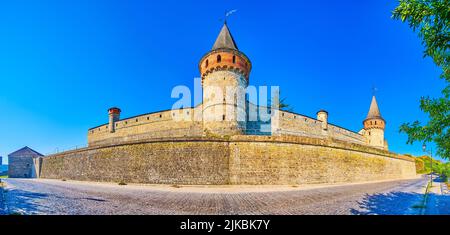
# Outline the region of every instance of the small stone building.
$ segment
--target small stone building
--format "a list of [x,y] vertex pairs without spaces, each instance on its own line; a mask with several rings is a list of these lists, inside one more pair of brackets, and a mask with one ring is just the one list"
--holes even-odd
[[8,171],[8,176],[11,178],[35,178],[39,177],[41,157],[43,157],[43,155],[36,151],[26,146],[26,147],[18,150],[8,155],[9,164]]

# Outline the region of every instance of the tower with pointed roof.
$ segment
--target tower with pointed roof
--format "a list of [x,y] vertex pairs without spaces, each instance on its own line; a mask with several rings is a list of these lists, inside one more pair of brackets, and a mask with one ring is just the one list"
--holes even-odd
[[203,99],[202,110],[204,131],[220,135],[228,135],[241,134],[245,133],[246,124],[245,99],[245,91],[249,82],[249,76],[251,69],[251,63],[248,57],[239,50],[226,22],[225,22],[211,50],[200,60],[199,69],[201,74],[203,91]]
[[375,96],[373,96],[368,114],[365,120],[363,121],[364,129],[363,133],[366,138],[368,144],[375,147],[385,149],[387,150],[388,146],[387,147],[387,142],[384,137],[384,133],[386,124],[386,122],[382,116],[378,106],[378,104]]

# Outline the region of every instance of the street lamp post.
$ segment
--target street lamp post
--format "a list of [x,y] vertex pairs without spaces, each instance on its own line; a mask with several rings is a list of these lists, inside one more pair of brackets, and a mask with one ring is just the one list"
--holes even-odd
[[429,149],[431,150],[427,150],[427,147],[425,143],[424,143],[422,147],[424,152],[428,153],[430,155],[431,161],[431,166],[430,181],[430,186],[432,186],[433,180],[433,163],[432,148]]

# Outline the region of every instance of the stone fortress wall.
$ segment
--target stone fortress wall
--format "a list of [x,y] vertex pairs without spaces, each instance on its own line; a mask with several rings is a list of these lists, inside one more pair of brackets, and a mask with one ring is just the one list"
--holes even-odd
[[171,110],[147,114],[124,119],[114,123],[115,127],[115,131],[111,134],[108,123],[88,130],[88,145],[92,146],[116,143],[117,144],[125,141],[136,140],[141,140],[157,138],[178,137],[188,137],[203,136],[203,129],[202,122],[195,121],[197,117],[194,116],[199,113],[201,108],[200,106],[196,108],[189,108],[177,110]]
[[121,144],[94,146],[49,156],[43,158],[41,173],[41,178],[115,182],[159,184],[214,185],[290,185],[333,183],[360,182],[379,180],[415,178],[415,164],[413,159],[383,150],[339,140],[296,136],[255,136],[241,135],[228,138],[194,137],[186,138],[166,138],[125,142]]
[[[258,135],[211,136],[203,131],[202,122],[195,122],[195,115],[201,112],[201,106],[179,110],[158,112],[120,120],[115,123],[115,132],[111,134],[107,124],[89,130],[89,147],[45,157],[41,163],[40,178],[114,182],[158,184],[215,185],[293,185],[358,182],[412,178],[416,176],[414,159],[367,145],[363,135],[345,129],[313,118],[285,111],[271,112],[271,120],[262,124],[269,124],[272,132]],[[247,125],[260,126],[248,122]],[[255,131],[249,128],[248,132]]]
[[[135,183],[164,184],[261,185],[290,185],[357,182],[414,178],[416,174],[414,159],[387,151],[387,143],[384,138],[385,121],[382,117],[374,96],[368,115],[364,121],[364,129],[358,133],[328,123],[328,113],[322,110],[317,113],[317,119],[271,108],[269,120],[248,118],[254,113],[248,109],[263,109],[247,102],[246,107],[241,106],[241,99],[225,99],[217,94],[205,92],[203,96],[202,105],[192,108],[152,113],[120,120],[120,108],[109,108],[109,123],[88,130],[88,147],[45,157],[40,162],[39,177],[59,179]],[[201,59],[199,66],[204,91],[210,88],[232,86],[233,90],[246,90],[252,65],[249,59],[238,49],[225,23],[212,49]],[[225,113],[222,109],[214,107],[237,107],[238,112]],[[219,115],[219,120],[208,120]],[[247,116],[245,122],[241,119],[243,115]]]
[[[164,138],[169,137],[198,137],[205,136],[201,119],[201,106],[198,107],[158,112],[128,118],[115,122],[115,132],[111,134],[108,123],[88,130],[88,145],[91,146],[109,144],[120,144],[121,142],[133,140],[147,140]],[[365,144],[366,140],[363,135],[329,123],[325,131],[322,126],[322,121],[303,115],[285,111],[280,111],[276,114],[271,111],[271,119],[275,119],[278,121],[259,122],[261,121],[247,122],[246,134],[253,135],[268,135],[289,135],[322,138],[327,137],[361,144]],[[268,125],[269,132],[261,132],[261,123]]]

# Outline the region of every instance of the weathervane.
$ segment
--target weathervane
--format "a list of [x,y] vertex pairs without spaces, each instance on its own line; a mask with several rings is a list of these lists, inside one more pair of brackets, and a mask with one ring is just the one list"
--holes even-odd
[[372,89],[373,96],[376,96],[376,92],[377,94],[378,88],[374,85],[373,84]]
[[221,21],[223,20],[225,25],[227,22],[228,17],[233,14],[237,12],[237,9],[233,9],[235,10],[227,11],[225,13],[224,18],[225,19],[221,19]]

